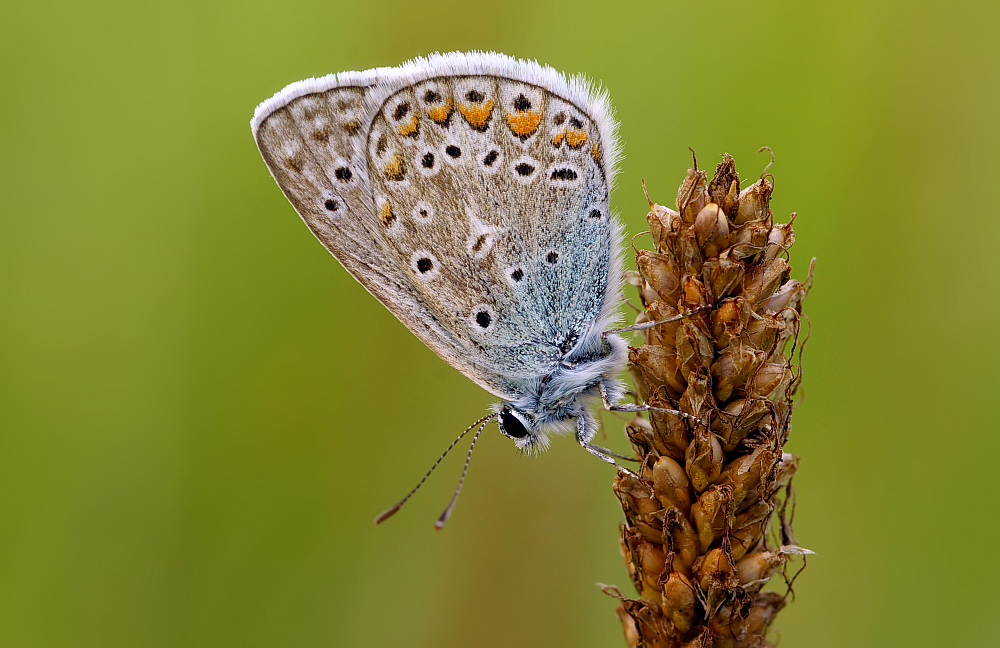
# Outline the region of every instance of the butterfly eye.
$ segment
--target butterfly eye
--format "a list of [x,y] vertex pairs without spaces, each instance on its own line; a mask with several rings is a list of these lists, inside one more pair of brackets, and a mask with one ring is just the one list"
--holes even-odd
[[520,420],[516,417],[515,417],[509,409],[501,411],[500,420],[501,429],[504,434],[510,437],[520,439],[528,435],[528,431]]

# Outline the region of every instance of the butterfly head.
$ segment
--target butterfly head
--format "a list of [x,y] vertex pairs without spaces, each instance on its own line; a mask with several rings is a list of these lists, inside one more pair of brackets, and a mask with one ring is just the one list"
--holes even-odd
[[497,420],[501,433],[513,440],[516,446],[526,454],[534,454],[546,450],[551,442],[550,434],[568,432],[574,428],[570,419],[557,420],[538,412],[533,411],[529,408],[518,408],[514,403],[503,403],[497,406],[496,412]]

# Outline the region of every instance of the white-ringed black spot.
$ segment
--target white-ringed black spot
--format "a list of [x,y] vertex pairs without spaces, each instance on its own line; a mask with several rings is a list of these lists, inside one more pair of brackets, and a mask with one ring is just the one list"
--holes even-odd
[[476,103],[480,103],[484,100],[485,96],[481,93],[474,89],[469,91],[466,95],[466,99],[471,102]]
[[573,118],[570,118],[570,125],[574,128],[578,129],[582,129],[583,128],[583,124],[580,120],[575,117],[571,117]]
[[515,268],[510,274],[510,278],[515,282],[519,282],[523,279],[524,274],[521,268]]
[[489,326],[492,321],[492,318],[488,311],[482,310],[477,313],[475,317],[477,323],[480,327],[485,329]]
[[497,159],[499,154],[496,150],[492,150],[485,156],[483,160],[483,164],[488,167],[492,167],[492,166]]
[[515,166],[515,170],[520,176],[525,177],[531,175],[535,171],[535,167],[525,162],[523,162]]
[[418,276],[422,281],[431,281],[438,277],[440,273],[440,265],[435,255],[427,250],[418,250],[411,255],[410,262],[410,267]]
[[337,200],[331,199],[327,199],[324,203],[325,208],[329,211],[334,212],[338,210],[340,206]]
[[352,174],[351,170],[347,167],[343,167],[335,169],[335,177],[340,181],[348,181],[352,178]]
[[558,252],[553,250],[548,252],[546,256],[546,261],[551,264],[555,264],[558,260],[559,256]]
[[457,158],[461,156],[461,150],[458,146],[452,145],[446,147],[445,151],[449,156],[453,158]]
[[433,153],[427,152],[423,157],[421,161],[421,165],[425,168],[433,168],[434,162],[434,157]]
[[553,122],[556,126],[561,125],[566,121],[566,113],[560,112],[554,117]]
[[516,111],[521,112],[529,110],[532,106],[531,102],[528,99],[524,94],[519,94],[517,98],[513,101],[513,106]]
[[575,180],[578,178],[576,171],[570,168],[560,168],[552,171],[551,176],[551,180],[559,180],[570,181]]
[[420,201],[414,207],[412,213],[414,217],[417,221],[429,221],[432,217],[434,213],[433,207],[428,202]]
[[592,209],[589,213],[589,217],[595,219],[599,219],[602,215],[601,211],[595,208],[596,209]]
[[410,106],[408,102],[401,102],[395,109],[393,114],[393,118],[398,121],[404,117],[410,110]]

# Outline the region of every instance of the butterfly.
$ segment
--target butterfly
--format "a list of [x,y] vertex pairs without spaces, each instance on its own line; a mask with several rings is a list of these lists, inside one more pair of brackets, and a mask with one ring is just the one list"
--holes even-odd
[[[626,366],[628,346],[618,333],[638,327],[615,328],[622,289],[623,226],[610,207],[610,194],[621,152],[609,96],[582,77],[567,77],[552,68],[492,52],[457,52],[417,58],[398,67],[335,74],[291,84],[257,107],[251,125],[258,148],[277,184],[313,233],[353,277],[435,353],[502,402],[458,437],[448,450],[478,425],[455,496],[437,524],[442,527],[458,497],[474,444],[488,422],[497,419],[500,430],[525,452],[543,450],[554,433],[571,431],[584,449],[613,464],[612,451],[591,444],[598,427],[596,405],[622,411],[643,411],[649,406],[617,404],[626,393],[618,376]],[[395,513],[422,483],[378,520]]]

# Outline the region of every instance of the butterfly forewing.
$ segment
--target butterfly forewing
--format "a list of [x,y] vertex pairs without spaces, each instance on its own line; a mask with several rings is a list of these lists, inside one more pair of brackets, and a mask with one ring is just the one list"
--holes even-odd
[[604,98],[542,66],[489,55],[448,55],[417,61],[373,79],[371,86],[330,87],[273,105],[257,127],[258,144],[276,180],[313,232],[355,277],[435,352],[490,392],[508,399],[519,395],[527,379],[540,377],[573,347],[578,338],[607,320],[617,291],[616,246],[620,237],[609,209],[609,190],[617,149]]

